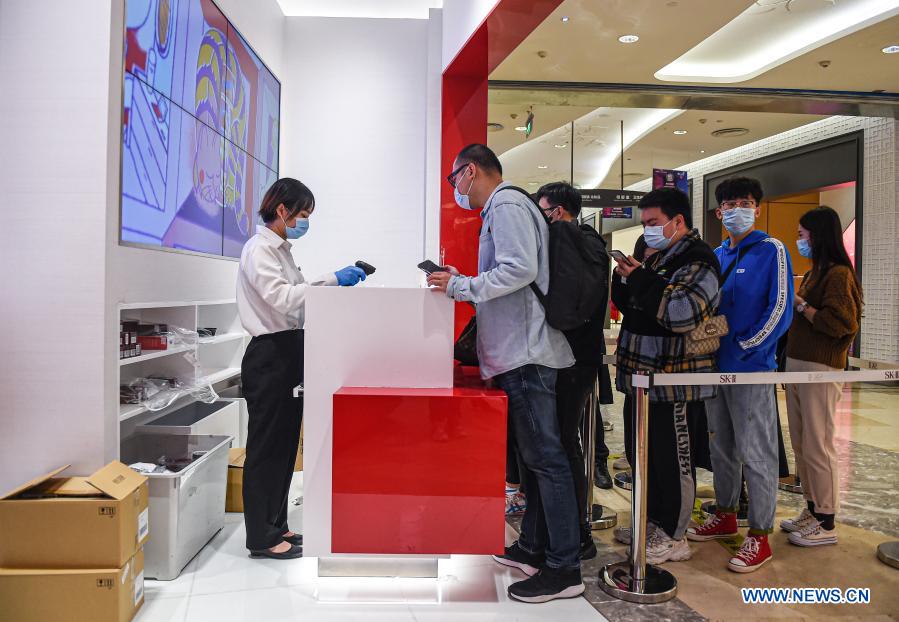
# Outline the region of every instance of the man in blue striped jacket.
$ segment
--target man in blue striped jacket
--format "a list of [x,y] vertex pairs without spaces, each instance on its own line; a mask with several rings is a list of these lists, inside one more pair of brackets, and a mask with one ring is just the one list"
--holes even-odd
[[[761,185],[757,180],[743,177],[726,180],[716,187],[717,212],[730,236],[716,251],[725,280],[721,289],[720,313],[728,318],[729,334],[721,340],[716,362],[720,372],[770,372],[776,370],[775,354],[778,340],[788,329],[792,320],[793,272],[789,256],[782,242],[755,228],[762,196]],[[778,485],[778,425],[775,384],[721,386],[717,397],[707,404],[710,442],[717,510],[702,526],[688,530],[689,540],[700,541],[736,536],[737,516],[742,475],[746,479],[749,497],[749,533],[738,553],[729,560],[728,569],[742,573],[753,572],[769,561],[772,555],[767,535],[773,531]]]

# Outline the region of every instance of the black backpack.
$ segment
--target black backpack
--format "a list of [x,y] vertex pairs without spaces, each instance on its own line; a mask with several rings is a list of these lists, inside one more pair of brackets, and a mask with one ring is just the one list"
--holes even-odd
[[[559,221],[549,224],[549,265],[550,273],[548,293],[544,295],[534,282],[529,285],[544,308],[548,325],[564,332],[579,328],[595,317],[602,306],[607,304],[609,260],[603,240],[596,231],[584,231],[574,222]],[[510,186],[505,188],[521,192],[533,201],[531,195],[521,188]]]

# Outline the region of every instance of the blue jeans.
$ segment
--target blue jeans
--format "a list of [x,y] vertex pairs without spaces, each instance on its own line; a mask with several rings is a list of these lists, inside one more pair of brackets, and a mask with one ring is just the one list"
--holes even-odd
[[523,483],[527,492],[527,508],[523,518],[519,546],[527,552],[538,555],[545,554],[546,565],[552,568],[579,568],[579,521],[572,474],[568,459],[561,442],[560,429],[556,413],[556,400],[555,389],[557,374],[555,369],[537,365],[526,365],[494,377],[495,382],[508,396],[508,425],[512,428],[524,468]]

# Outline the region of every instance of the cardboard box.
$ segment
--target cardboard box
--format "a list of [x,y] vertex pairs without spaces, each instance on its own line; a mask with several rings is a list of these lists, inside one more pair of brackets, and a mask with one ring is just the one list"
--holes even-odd
[[242,513],[244,510],[242,493],[244,464],[246,457],[246,448],[231,448],[229,451],[228,473],[226,495],[226,505],[225,512],[231,512]]
[[147,478],[115,460],[89,477],[57,477],[68,465],[37,478],[0,498],[0,567],[7,568],[101,569],[122,568],[146,542],[149,533],[148,488]]
[[119,569],[0,569],[0,620],[20,622],[47,622],[61,620],[68,622],[130,622],[144,602],[144,559],[142,550],[138,552]]

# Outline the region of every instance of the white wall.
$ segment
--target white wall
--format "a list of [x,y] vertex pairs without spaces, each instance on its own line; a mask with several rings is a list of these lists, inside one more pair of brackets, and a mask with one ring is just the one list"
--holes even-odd
[[[0,417],[0,492],[62,464],[72,463],[72,472],[88,473],[118,455],[117,364],[118,302],[233,298],[237,262],[118,246],[119,220],[123,2],[110,0],[76,3],[66,0],[3,0],[0,4],[0,85],[16,97],[0,97],[0,184],[5,189],[0,196],[5,221],[0,240],[4,294],[0,318],[7,333],[0,346],[0,390],[5,398]],[[221,7],[277,75],[282,75],[283,18],[275,0],[218,0]]]
[[3,291],[0,320],[5,335],[0,343],[0,492],[37,475],[68,463],[85,470],[98,465],[113,440],[102,414],[104,407],[106,240],[111,31],[113,0],[76,3],[65,0],[4,0],[0,5],[0,81],[5,95],[0,99],[0,179],[3,225],[0,229],[0,269]]
[[309,233],[294,245],[294,255],[306,275],[310,277],[340,268],[362,258],[379,270],[368,285],[415,286],[421,281],[416,265],[424,258],[425,230],[425,164],[427,157],[426,113],[428,104],[428,21],[293,17],[286,20],[284,89],[282,97],[282,176],[296,177],[308,185],[316,196],[316,206]]
[[[676,167],[686,170],[693,181],[693,209],[695,226],[702,229],[703,183],[704,176],[740,164],[809,144],[860,130],[864,130],[864,179],[862,283],[866,295],[861,332],[861,356],[868,359],[899,363],[899,306],[896,301],[899,290],[899,266],[894,259],[899,231],[899,123],[895,119],[835,116],[793,129],[702,160]],[[631,190],[648,191],[651,187],[651,178],[627,188]]]
[[468,40],[499,2],[499,0],[445,0],[443,7],[442,69],[445,70],[452,62]]

